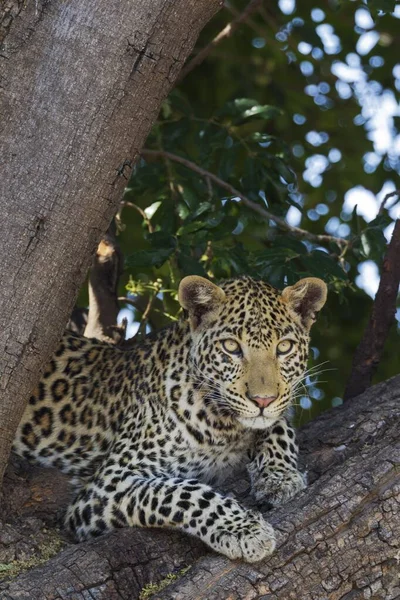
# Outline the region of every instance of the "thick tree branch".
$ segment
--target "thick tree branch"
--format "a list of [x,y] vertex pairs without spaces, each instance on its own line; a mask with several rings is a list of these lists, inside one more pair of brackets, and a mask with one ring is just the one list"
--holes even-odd
[[[311,478],[314,482],[303,494],[285,507],[272,511],[268,518],[278,532],[277,552],[269,559],[251,566],[232,562],[222,557],[209,556],[199,560],[184,576],[155,596],[159,600],[225,600],[229,599],[268,600],[309,599],[354,600],[365,598],[384,600],[399,598],[398,564],[400,541],[400,445],[398,433],[400,410],[397,405],[399,393],[395,388],[400,382],[398,377],[387,383],[377,386],[353,403],[326,413],[314,423],[306,426],[301,437],[306,449]],[[392,393],[392,409],[387,410],[387,392]],[[375,411],[378,398],[382,400],[382,412]]]
[[284,219],[271,213],[255,202],[251,200],[241,192],[229,184],[212,173],[200,167],[191,161],[179,156],[166,151],[144,149],[139,153],[145,158],[155,158],[153,159],[166,158],[180,164],[197,173],[207,181],[210,181],[226,191],[233,197],[238,197],[243,204],[261,216],[266,221],[272,221],[281,229],[288,232],[297,237],[311,241],[320,244],[334,243],[343,249],[348,247],[350,242],[344,238],[321,234],[314,234],[298,227],[292,226]]
[[348,400],[360,394],[371,385],[372,377],[380,360],[386,339],[390,329],[395,320],[396,304],[400,281],[400,220],[396,220],[392,238],[388,246],[383,262],[379,287],[373,305],[372,313],[362,339],[355,353],[353,360],[352,370],[344,392],[344,399]]
[[210,54],[219,43],[225,39],[231,37],[239,26],[247,20],[251,15],[257,11],[262,4],[263,0],[251,0],[244,10],[240,13],[218,33],[210,43],[202,49],[198,51],[192,59],[185,65],[180,74],[179,81],[183,80],[192,70],[204,61],[206,57]]
[[[352,402],[325,413],[302,429],[300,436],[303,464],[307,468],[310,487],[286,506],[269,512],[267,516],[278,532],[278,549],[271,558],[255,565],[247,565],[208,553],[207,548],[196,539],[172,532],[134,529],[125,529],[95,540],[77,545],[64,542],[65,548],[47,563],[0,584],[0,600],[45,600],[95,597],[99,600],[136,600],[145,584],[161,582],[169,572],[179,573],[183,567],[192,566],[189,571],[162,592],[153,587],[153,600],[242,600],[276,600],[321,598],[355,600],[367,597],[382,600],[398,598],[398,558],[400,534],[400,444],[398,435],[400,420],[400,376],[370,389]],[[67,499],[55,501],[54,496],[59,485],[47,470],[36,469],[28,489],[10,473],[6,480],[6,495],[10,512],[3,517],[18,519],[18,512],[25,522],[8,525],[0,542],[0,563],[6,564],[21,553],[21,538],[28,536],[25,554],[37,543],[29,534],[42,518],[66,503]],[[249,503],[247,478],[238,474],[230,487],[242,501]]]

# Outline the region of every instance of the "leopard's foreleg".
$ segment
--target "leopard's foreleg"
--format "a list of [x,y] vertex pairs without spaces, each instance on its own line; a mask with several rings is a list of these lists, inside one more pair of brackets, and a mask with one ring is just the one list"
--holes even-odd
[[256,562],[273,552],[275,545],[274,531],[258,512],[246,510],[234,499],[225,497],[213,491],[210,487],[195,480],[157,476],[148,477],[138,473],[117,469],[112,473],[109,468],[106,473],[99,473],[95,480],[89,484],[82,490],[68,509],[66,521],[69,528],[79,540],[98,535],[116,527],[128,526],[157,527],[178,527],[187,532],[198,537],[215,550],[232,559],[241,558],[249,562]]
[[278,505],[286,502],[306,487],[306,476],[297,469],[298,456],[298,446],[295,439],[295,432],[286,419],[282,418],[278,421],[267,431],[260,433],[255,444],[254,455],[248,466],[248,470],[250,475],[253,495],[259,503],[268,503],[274,505]]

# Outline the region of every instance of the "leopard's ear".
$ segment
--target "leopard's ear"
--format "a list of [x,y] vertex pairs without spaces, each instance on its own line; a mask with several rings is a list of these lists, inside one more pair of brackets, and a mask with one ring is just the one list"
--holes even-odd
[[320,279],[311,277],[302,279],[292,286],[286,287],[282,292],[282,298],[291,310],[299,316],[303,325],[309,330],[316,319],[317,314],[325,304],[327,297],[327,285]]
[[195,330],[209,322],[218,309],[221,303],[225,301],[225,292],[219,287],[206,279],[199,276],[187,276],[180,282],[178,296],[181,307],[188,311],[192,329]]

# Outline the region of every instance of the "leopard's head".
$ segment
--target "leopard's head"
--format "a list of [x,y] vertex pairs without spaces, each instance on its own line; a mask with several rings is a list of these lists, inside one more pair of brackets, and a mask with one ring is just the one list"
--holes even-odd
[[263,429],[270,426],[290,405],[293,392],[303,376],[306,369],[308,356],[309,332],[317,314],[326,301],[327,287],[322,280],[315,278],[302,279],[292,286],[287,287],[281,292],[264,282],[245,277],[224,282],[220,287],[205,279],[197,276],[189,276],[182,280],[179,289],[179,300],[189,317],[192,340],[190,359],[191,374],[206,390],[205,398],[207,403],[236,417],[241,424],[248,428]]

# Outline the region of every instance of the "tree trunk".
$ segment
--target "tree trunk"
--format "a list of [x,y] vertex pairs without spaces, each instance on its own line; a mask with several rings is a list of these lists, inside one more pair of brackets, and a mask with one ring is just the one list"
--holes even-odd
[[[304,427],[300,434],[302,459],[308,471],[310,484],[308,489],[284,507],[272,511],[266,516],[278,532],[278,546],[274,556],[258,564],[248,565],[210,553],[200,541],[172,531],[124,529],[95,540],[77,545],[68,544],[59,554],[47,562],[0,585],[0,600],[71,600],[91,598],[101,600],[149,598],[143,591],[153,591],[152,599],[163,600],[394,600],[400,597],[399,563],[400,559],[400,375],[385,383],[375,386],[350,403],[326,413]],[[34,528],[43,530],[43,522],[36,523],[38,516],[50,514],[61,501],[54,501],[55,489],[62,487],[53,480],[50,486],[48,471],[37,469],[27,491],[22,480],[5,478],[10,511],[20,513],[20,529],[6,530],[0,541],[0,563],[4,564],[7,551],[9,563],[25,563],[17,558],[27,549],[21,548],[21,536],[29,539],[29,549],[38,543]],[[238,477],[232,487],[240,499],[251,506],[247,495],[249,487],[246,477]],[[183,574],[181,569],[189,566],[190,570]],[[177,575],[176,581],[172,581],[171,572]],[[10,539],[14,539],[14,551]]]
[[0,484],[14,434],[30,392],[38,380],[42,366],[47,362],[61,335],[101,234],[106,231],[114,214],[133,160],[143,144],[163,100],[173,85],[203,26],[221,5],[221,0],[6,0],[0,6],[0,38],[3,42],[0,52],[1,123],[0,154],[2,161],[1,191],[0,272],[1,287],[0,330]]

